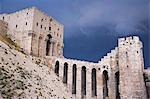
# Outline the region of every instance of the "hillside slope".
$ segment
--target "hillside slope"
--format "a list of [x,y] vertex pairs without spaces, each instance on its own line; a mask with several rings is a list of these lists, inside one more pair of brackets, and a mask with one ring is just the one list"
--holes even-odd
[[34,63],[31,56],[28,56],[10,48],[2,42],[0,40],[0,99],[71,99],[71,95],[70,91],[68,91],[66,87],[62,82],[54,73],[48,66],[41,64]]

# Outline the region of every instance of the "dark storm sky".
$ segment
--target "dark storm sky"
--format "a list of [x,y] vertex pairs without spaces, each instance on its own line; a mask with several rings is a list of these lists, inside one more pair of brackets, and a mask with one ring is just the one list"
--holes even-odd
[[149,0],[0,0],[0,13],[8,13],[16,11],[27,7],[31,7],[34,6],[51,16],[53,17],[60,22],[65,25],[65,29],[64,44],[65,42],[64,53],[65,57],[70,58],[81,59],[83,60],[94,61],[96,62],[117,45],[117,38],[120,37],[134,35],[138,35],[142,41],[144,45],[144,50],[143,48],[144,53],[145,63],[146,66],[150,66],[150,47],[149,22],[150,14],[148,9],[150,9],[150,5]]

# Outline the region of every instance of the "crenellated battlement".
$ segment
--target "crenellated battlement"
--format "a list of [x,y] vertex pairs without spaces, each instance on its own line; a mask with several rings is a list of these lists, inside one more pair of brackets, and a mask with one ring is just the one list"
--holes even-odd
[[144,96],[144,86],[143,73],[142,68],[144,68],[144,65],[142,51],[142,43],[139,37],[137,36],[121,38],[118,39],[118,46],[111,50],[107,53],[97,62],[92,62],[81,60],[64,58],[63,53],[63,46],[64,48],[63,39],[64,32],[63,30],[64,26],[50,16],[35,7],[30,7],[32,8],[28,8],[8,14],[0,14],[0,20],[1,18],[0,24],[2,24],[3,31],[6,31],[5,26],[3,22],[5,20],[8,24],[8,29],[9,29],[7,34],[12,35],[11,38],[17,42],[20,42],[20,46],[26,50],[30,55],[39,58],[35,60],[38,64],[37,60],[41,59],[45,60],[42,62],[50,67],[63,82],[71,92],[71,89],[73,94],[73,99],[81,99],[85,97],[87,99],[121,99],[127,99],[125,98],[132,99],[138,99],[133,96],[141,97],[139,99],[146,99]]
[[[143,60],[143,54],[141,50],[142,50],[142,42],[141,42],[139,37],[137,36],[132,36],[134,37],[130,37],[122,38],[118,39],[119,53],[118,57],[119,65],[119,72],[121,72],[120,76],[120,85],[122,88],[121,92],[120,90],[121,98],[125,98],[127,97],[131,99],[133,98],[138,99],[134,97],[137,96],[142,99],[146,99],[145,90],[143,74],[144,63]],[[131,88],[131,89],[127,91],[126,88],[126,86],[130,87],[127,89]],[[137,92],[138,92],[142,93],[136,96]],[[136,86],[132,86],[135,84],[136,84]],[[131,80],[132,78],[132,82],[130,82]],[[129,94],[132,93],[131,95]],[[124,82],[125,81],[127,82]]]
[[105,55],[107,56],[102,56],[104,57],[100,59],[99,63],[103,61],[107,60],[111,58],[116,58],[116,56],[118,53],[118,47],[114,47],[116,48],[110,51],[110,52]]
[[143,46],[141,41],[140,40],[138,36],[133,36],[133,37],[119,38],[118,41],[118,46],[122,48],[124,47],[135,46],[133,48],[139,47],[142,48],[142,46]]

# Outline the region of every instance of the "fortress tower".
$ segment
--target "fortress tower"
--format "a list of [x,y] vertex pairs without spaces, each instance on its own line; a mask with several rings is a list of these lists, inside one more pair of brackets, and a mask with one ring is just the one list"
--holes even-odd
[[142,44],[138,37],[135,37],[135,35],[132,39],[132,37],[123,38],[119,39],[119,64],[120,82],[120,95],[121,99],[147,99],[146,96],[146,91],[145,86],[143,73],[144,67],[143,57],[142,48]]
[[[92,62],[63,58],[63,46],[64,48],[63,39],[63,26],[51,17],[48,16],[44,13],[33,7],[34,8],[25,9],[14,13],[8,14],[0,14],[0,35],[9,37],[21,47],[22,47],[25,52],[38,57],[33,57],[33,62],[37,60],[43,61],[43,63],[53,70],[56,75],[60,78],[63,84],[67,87],[71,94],[72,99],[150,99],[146,97],[148,96],[150,97],[150,69],[145,71],[144,70],[144,61],[142,49],[143,46],[142,43],[137,36],[122,38],[118,39],[118,47],[116,47],[108,53],[96,63]],[[40,58],[44,56],[46,58]],[[146,76],[142,75],[145,74]],[[66,98],[69,99],[71,98]]]
[[42,12],[36,8],[34,7],[30,8],[28,8],[20,11],[8,14],[0,14],[0,20],[2,20],[8,23],[8,27],[7,36],[8,36],[22,48],[23,48],[24,51],[32,55],[40,57],[48,56],[52,56],[63,57],[63,32],[63,25],[62,25],[56,21],[56,20]]

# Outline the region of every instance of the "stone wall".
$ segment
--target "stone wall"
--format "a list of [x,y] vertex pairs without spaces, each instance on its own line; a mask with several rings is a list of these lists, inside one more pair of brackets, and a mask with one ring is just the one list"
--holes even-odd
[[146,88],[147,90],[147,95],[148,99],[150,98],[150,69],[148,69],[144,71],[144,75]]
[[103,56],[105,57],[101,59],[101,62],[107,63],[108,66],[110,66],[110,71],[107,73],[109,74],[108,77],[109,77],[108,82],[108,95],[109,99],[117,99],[119,95],[119,81],[116,80],[119,79],[119,71],[118,60],[119,62],[118,57],[118,47],[116,47],[113,51],[112,49],[110,53],[107,53],[107,56]]
[[[88,62],[76,60],[68,59],[63,59],[55,57],[54,60],[54,62],[52,66],[53,66],[55,72],[56,66],[56,61],[60,62],[59,63],[59,70],[58,74],[59,76],[62,80],[62,83],[64,78],[65,64],[68,64],[67,69],[67,82],[63,84],[67,84],[66,85],[70,90],[71,91],[72,91],[73,85],[73,66],[76,66],[76,94],[73,94],[73,99],[78,99],[85,98],[87,99],[96,98],[96,97],[101,99],[102,95],[101,91],[103,91],[99,89],[101,85],[99,85],[99,81],[100,83],[102,78],[101,75],[101,74],[104,70],[108,71],[109,70],[108,67],[104,68],[99,64],[97,63]],[[96,71],[97,77],[96,75],[97,83],[97,94],[92,96],[91,80],[92,74],[92,69],[95,69]],[[86,78],[85,76],[86,82],[86,89],[85,87],[86,94],[83,94],[82,91],[83,90],[81,86],[83,86],[80,84],[84,83],[81,81],[83,81],[82,76],[82,71],[83,67],[85,67],[86,73]]]
[[[30,8],[29,8],[18,11],[13,13],[7,14],[0,14],[0,20],[6,21],[8,24],[8,30],[7,34],[11,37],[11,39],[19,45],[27,52],[35,56],[41,57],[48,56],[52,56],[63,57],[63,25],[62,25],[56,21],[56,20],[34,7]],[[46,56],[46,51],[48,51],[47,54]],[[46,43],[49,42],[48,44]]]
[[144,66],[143,61],[142,44],[138,37],[126,37],[128,38],[123,38],[119,39],[118,46],[119,44],[119,63],[120,81],[120,93],[121,99],[146,99],[146,92],[144,80],[143,76],[143,72]]
[[8,28],[8,24],[5,22],[1,20],[0,21],[0,35],[2,36],[6,36]]
[[[67,71],[67,75],[66,73],[67,78],[67,82],[63,83],[70,89],[68,90],[73,91],[74,89],[73,79],[74,79],[73,75],[77,78],[75,79],[76,83],[76,92],[71,95],[73,95],[73,99],[79,99],[83,98],[90,99],[103,99],[103,97],[111,99],[116,99],[116,82],[115,75],[117,71],[118,73],[118,68],[117,64],[118,58],[117,56],[118,50],[117,46],[116,48],[109,53],[97,63],[90,62],[77,60],[63,58],[51,57],[47,57],[47,60],[52,63],[51,65],[54,71],[62,80],[62,83],[65,75],[65,73],[63,72]],[[82,91],[82,85],[83,81],[82,74],[83,76],[82,71],[83,67],[85,67],[86,73],[86,78],[85,76],[86,82],[86,86],[85,90],[86,94],[85,95]],[[104,78],[104,72],[107,72],[108,74],[108,79],[105,83]],[[103,91],[106,90],[104,86],[107,81],[107,86],[108,90],[107,92]],[[76,68],[76,77],[74,74],[74,65]],[[96,73],[94,79],[93,73],[94,69]],[[92,86],[94,80],[96,84]],[[65,64],[67,64],[67,70],[64,69],[66,69]],[[105,96],[106,92],[108,95]],[[58,61],[58,65],[56,65],[57,63]]]
[[12,13],[8,14],[0,14],[0,19],[8,23],[8,29],[7,36],[8,34],[10,38],[11,36],[11,39],[15,42],[27,52],[30,53],[31,49],[31,41],[32,39],[30,35],[28,34],[32,32],[32,29],[33,25],[32,27],[33,21],[32,22],[33,18],[33,11],[35,10],[31,9],[26,9]]
[[31,56],[26,55],[19,52],[11,48],[4,43],[5,42],[0,41],[0,99],[71,99],[71,92],[69,92],[69,91],[61,81],[61,79],[57,77],[53,71],[46,65],[44,65],[44,61],[40,60],[40,58],[36,60],[36,59]]
[[[47,58],[48,61],[52,63],[51,65],[55,74],[61,78],[63,83],[68,87],[70,91],[74,91],[74,82],[73,84],[75,74],[74,73],[74,66],[76,66],[76,80],[75,78],[76,84],[76,92],[72,94],[74,99],[85,99],[83,98],[90,99],[119,99],[119,98],[124,99],[147,99],[147,92],[148,94],[150,89],[146,90],[143,74],[144,68],[143,57],[142,48],[142,44],[139,39],[139,38],[135,36],[133,37],[122,38],[118,40],[119,47],[117,47],[105,56],[97,63],[88,62],[84,61],[69,59],[53,57]],[[96,81],[95,87],[96,89],[96,94],[94,93],[92,83],[93,85],[93,79]],[[86,86],[85,90],[86,94],[84,93],[82,85],[85,79],[86,81]],[[83,71],[82,73],[83,68],[84,66],[86,71],[85,73],[86,75],[84,80],[83,78]],[[93,71],[94,70],[96,71],[95,78],[93,78]],[[108,78],[106,80],[105,77],[105,73],[107,73]],[[67,82],[64,82],[64,77],[66,77],[65,80]],[[147,83],[147,86],[149,86],[149,82]],[[67,69],[65,65],[65,64],[67,64]]]
[[[36,8],[34,8],[34,12],[33,29],[35,33],[36,33],[34,37],[32,38],[34,39],[32,43],[32,51],[34,55],[42,57],[45,56],[46,52],[47,41],[50,40],[50,46],[49,51],[47,56],[53,56],[62,57],[63,55],[63,25],[62,25],[56,21],[56,20],[42,12]],[[36,43],[37,42],[39,43]]]
[[[0,32],[4,34],[7,30],[7,34],[26,51],[32,55],[36,56],[40,59],[44,60],[44,64],[48,65],[62,81],[67,88],[71,91],[74,99],[121,99],[146,99],[150,90],[149,75],[150,73],[146,72],[144,74],[149,76],[143,76],[144,70],[144,65],[142,47],[142,43],[137,36],[132,37],[122,38],[118,39],[118,47],[117,47],[105,56],[97,63],[90,62],[84,61],[79,60],[67,59],[63,57],[63,46],[64,48],[63,39],[63,26],[54,19],[37,9],[38,8],[32,7],[34,8],[25,9],[14,13],[8,14],[1,14],[0,17],[1,21],[0,22]],[[7,24],[8,22],[8,30],[7,28]],[[144,81],[144,77],[147,79]],[[147,91],[146,89],[147,86]]]

